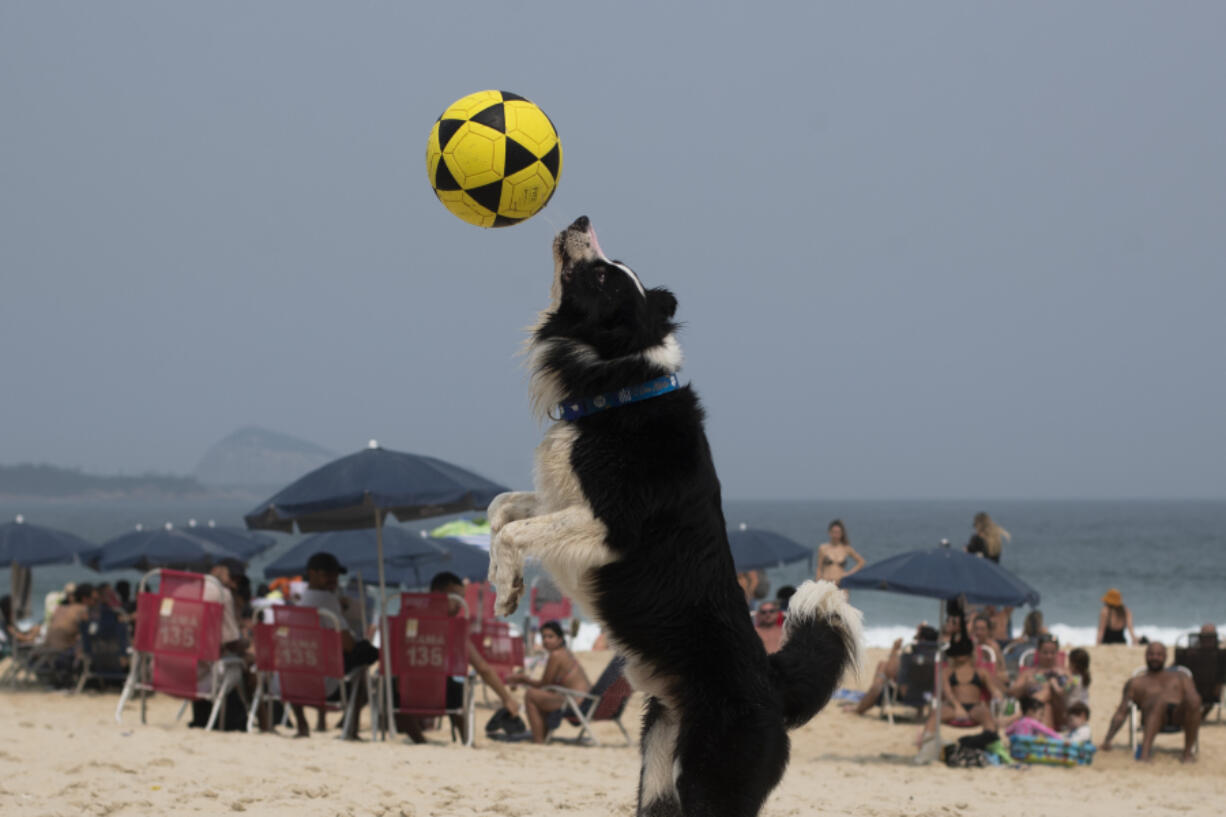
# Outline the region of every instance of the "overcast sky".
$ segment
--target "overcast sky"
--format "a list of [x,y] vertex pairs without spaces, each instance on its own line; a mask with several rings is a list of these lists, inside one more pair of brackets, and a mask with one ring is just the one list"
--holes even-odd
[[[678,295],[686,378],[700,391],[725,495],[734,498],[1226,496],[1226,47],[1226,5],[1218,3],[640,3],[308,3],[0,3],[0,26],[0,463],[47,462],[101,473],[190,472],[208,446],[242,425],[265,425],[347,454],[375,436],[387,447],[445,457],[516,487],[527,487],[539,428],[530,415],[519,344],[549,290],[551,234],[580,214],[591,215],[606,250]],[[485,88],[509,89],[542,105],[559,129],[565,157],[560,189],[544,213],[514,228],[484,231],[455,219],[433,198],[424,169],[425,140],[435,117],[455,98]]]

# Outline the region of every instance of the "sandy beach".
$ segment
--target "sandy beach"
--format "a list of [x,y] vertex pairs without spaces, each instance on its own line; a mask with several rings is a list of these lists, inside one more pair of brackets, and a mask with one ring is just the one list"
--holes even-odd
[[[336,730],[295,741],[284,728],[279,735],[203,734],[174,721],[179,703],[163,696],[152,700],[148,725],[141,726],[137,707],[130,705],[121,726],[113,718],[116,694],[0,691],[0,814],[24,816],[251,812],[298,817],[346,815],[507,815],[563,814],[596,817],[631,815],[638,772],[637,748],[622,747],[616,727],[603,723],[598,733],[607,746],[504,744],[479,737],[473,750],[450,744],[445,732],[434,732],[428,745],[353,743],[336,740]],[[1025,767],[960,770],[913,764],[916,726],[845,714],[833,704],[810,724],[792,733],[792,759],[786,775],[765,806],[763,815],[949,816],[991,813],[997,817],[1040,817],[1044,815],[1221,814],[1226,793],[1226,726],[1210,722],[1201,731],[1199,763],[1179,763],[1182,736],[1160,735],[1152,764],[1136,763],[1127,748],[1127,726],[1116,739],[1116,751],[1098,754],[1090,768]],[[1141,648],[1092,648],[1092,722],[1096,742],[1104,735],[1125,678],[1144,661]],[[580,655],[593,678],[610,656],[600,652]],[[633,736],[637,731],[637,700],[624,719]],[[870,650],[865,663],[870,671],[884,650]],[[478,707],[481,723],[491,711]]]

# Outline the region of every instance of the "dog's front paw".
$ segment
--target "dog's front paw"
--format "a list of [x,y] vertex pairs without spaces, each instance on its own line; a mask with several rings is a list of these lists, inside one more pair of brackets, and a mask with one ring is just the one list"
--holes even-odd
[[509,582],[505,582],[496,586],[495,612],[498,616],[505,617],[514,613],[524,590],[524,583],[522,575],[518,575]]
[[531,515],[535,504],[535,495],[531,492],[506,492],[499,495],[492,501],[487,510],[487,515],[491,528],[491,533],[497,533],[508,524]]

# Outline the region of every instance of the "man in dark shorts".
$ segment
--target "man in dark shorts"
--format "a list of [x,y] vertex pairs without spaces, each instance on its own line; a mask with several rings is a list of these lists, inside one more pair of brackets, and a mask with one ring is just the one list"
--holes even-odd
[[1151,642],[1146,649],[1146,672],[1130,679],[1124,686],[1122,699],[1100,748],[1105,751],[1110,750],[1112,738],[1128,718],[1130,704],[1134,704],[1142,711],[1144,732],[1139,760],[1150,761],[1154,738],[1163,727],[1170,725],[1183,727],[1185,735],[1184,762],[1193,762],[1201,716],[1201,699],[1190,677],[1184,673],[1166,670],[1167,649],[1161,642]]

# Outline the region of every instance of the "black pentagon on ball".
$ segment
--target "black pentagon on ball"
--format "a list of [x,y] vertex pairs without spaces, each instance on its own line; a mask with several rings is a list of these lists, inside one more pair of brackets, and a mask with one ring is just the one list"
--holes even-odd
[[523,97],[504,90],[499,92],[504,102],[509,101],[528,101]]
[[556,142],[553,147],[541,160],[555,181],[558,179],[559,168],[560,164],[560,145]]
[[502,180],[494,182],[463,191],[479,204],[492,212],[498,212],[502,191]]
[[505,116],[504,105],[500,102],[484,109],[471,117],[471,121],[484,125],[500,133],[506,133]]
[[444,150],[452,138],[464,122],[464,120],[456,119],[440,119],[438,125],[439,150]]
[[495,218],[494,223],[490,226],[497,227],[511,226],[519,223],[525,219],[509,217],[498,214]]
[[509,176],[521,170],[530,166],[538,160],[533,153],[510,137],[506,137],[505,144],[504,176]]
[[438,162],[434,182],[435,190],[451,191],[460,190],[461,186],[450,171],[444,157],[440,156]]

